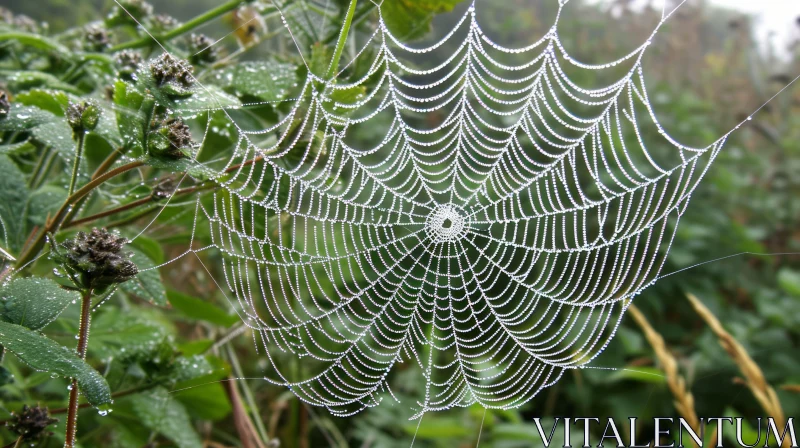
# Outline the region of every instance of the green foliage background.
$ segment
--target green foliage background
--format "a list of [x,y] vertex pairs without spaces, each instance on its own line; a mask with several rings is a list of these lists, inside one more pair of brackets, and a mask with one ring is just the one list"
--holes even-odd
[[[518,411],[485,411],[478,407],[426,415],[417,428],[409,407],[423,386],[408,382],[406,370],[395,371],[390,381],[401,404],[389,402],[349,418],[335,418],[299,403],[289,392],[258,379],[267,362],[255,353],[251,337],[214,283],[222,275],[215,254],[203,252],[143,273],[114,292],[94,313],[86,363],[77,362],[72,353],[78,320],[80,294],[62,288],[67,283],[46,255],[1,289],[3,322],[0,338],[7,351],[0,376],[0,419],[7,420],[25,404],[47,406],[61,420],[39,446],[62,446],[69,377],[77,377],[87,400],[101,408],[84,407],[79,413],[79,446],[245,446],[317,447],[322,446],[407,447],[416,432],[415,446],[475,446],[480,433],[480,447],[527,447],[539,440],[531,418],[561,416],[630,417],[676,416],[673,401],[652,350],[635,323],[628,319],[595,365],[636,370],[575,370]],[[679,229],[665,272],[741,252],[750,253],[693,268],[669,277],[647,290],[636,303],[666,340],[690,386],[699,416],[744,416],[751,422],[764,413],[747,389],[735,380],[740,372],[684,298],[687,291],[698,295],[753,357],[777,392],[787,416],[800,415],[800,312],[800,256],[755,254],[800,252],[800,174],[800,89],[791,87],[734,134],[695,195]],[[101,21],[117,7],[106,1],[29,0],[0,3],[12,12],[0,26],[0,80],[12,103],[11,115],[0,120],[0,214],[4,227],[3,251],[17,258],[66,198],[75,144],[63,113],[68,102],[91,97],[104,109],[98,127],[87,135],[78,184],[83,186],[117,149],[134,158],[146,157],[142,124],[136,121],[144,101],[113,63],[114,46],[140,40],[145,58],[161,53],[131,22],[111,29],[111,48],[88,49],[83,25]],[[788,55],[754,42],[749,18],[699,2],[688,2],[659,35],[644,64],[656,112],[669,133],[687,144],[707,144],[729,130],[800,72],[800,43]],[[174,197],[167,208],[153,198],[158,180],[187,168],[179,163],[146,159],[146,166],[116,178],[94,191],[57,236],[58,241],[99,224],[131,237],[150,225],[131,247],[139,269],[159,265],[184,253],[192,231],[195,197],[205,192],[201,172],[182,186],[197,189]],[[198,61],[194,75],[231,103],[284,100],[304,67],[269,3],[256,3],[239,10],[244,18],[262,14],[265,24],[246,36],[238,32],[219,42],[231,60]],[[660,16],[660,11],[628,9],[626,2],[594,4],[571,1],[559,25],[565,46],[586,63],[616,59],[644,40]],[[480,20],[487,33],[506,45],[520,45],[534,40],[550,28],[557,2],[515,0],[480,3]],[[383,13],[396,35],[428,42],[450,29],[466,6],[456,0],[385,0]],[[318,54],[326,68],[347,2],[289,2],[286,7],[305,55]],[[220,4],[212,1],[153,1],[156,13],[169,14],[184,22]],[[363,1],[356,12],[353,44],[344,48],[347,61],[378,21],[373,4]],[[201,143],[213,155],[234,144],[229,122],[215,114],[211,133]],[[279,106],[263,106],[235,116],[255,126],[267,126],[285,111]],[[227,14],[199,29],[219,39],[244,22]],[[190,100],[163,99],[177,115],[183,109],[211,107],[211,100],[195,90]],[[191,41],[179,35],[165,43],[170,50],[185,57],[192,54]],[[81,224],[81,219],[137,201],[142,204]],[[186,118],[198,138],[206,126],[205,117]],[[13,444],[17,436],[0,428],[0,441]],[[193,241],[198,248],[211,241],[202,231]],[[253,77],[245,66],[275,75]],[[17,20],[21,13],[50,26]],[[355,76],[357,65],[344,76]]]

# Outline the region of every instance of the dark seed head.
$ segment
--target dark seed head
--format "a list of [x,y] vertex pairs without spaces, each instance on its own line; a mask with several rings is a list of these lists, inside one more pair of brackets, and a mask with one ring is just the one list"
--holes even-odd
[[170,197],[174,194],[176,187],[175,183],[173,178],[168,177],[161,180],[153,189],[151,194],[154,200],[159,200],[166,199]]
[[24,15],[18,15],[13,17],[12,25],[16,28],[23,31],[34,33],[39,31],[39,27],[37,23],[33,19],[28,16]]
[[206,35],[200,34],[192,34],[190,37],[190,41],[189,50],[191,54],[189,61],[193,64],[207,64],[215,62],[219,57],[220,52],[218,47],[214,45],[215,41]]
[[56,423],[59,419],[50,418],[47,407],[43,408],[38,406],[30,407],[23,405],[22,411],[18,414],[12,412],[12,417],[6,426],[13,432],[22,437],[22,440],[26,442],[39,440],[43,437],[52,435],[53,433],[46,430],[49,425]]
[[151,22],[151,28],[156,32],[163,32],[171,30],[177,27],[180,23],[178,20],[171,16],[164,14],[159,14],[152,17]]
[[112,11],[105,22],[110,26],[126,24],[136,24],[152,14],[153,10],[152,5],[142,0],[120,0],[117,5]]
[[148,147],[151,155],[158,157],[164,157],[172,159],[178,159],[188,157],[191,150],[195,145],[189,128],[181,118],[169,118],[161,121],[154,121],[151,125],[151,136]]
[[105,29],[95,25],[89,25],[84,30],[84,49],[88,51],[100,52],[110,47],[111,43],[108,31]]
[[82,134],[95,129],[100,118],[101,110],[98,104],[92,100],[88,100],[81,103],[74,103],[70,102],[67,107],[65,114],[69,124],[73,131],[73,136],[78,136]]
[[6,118],[9,114],[10,110],[10,102],[7,93],[4,91],[0,91],[0,119]]
[[194,83],[194,77],[192,76],[193,68],[188,61],[176,58],[166,52],[158,58],[150,63],[150,68],[153,79],[157,87],[170,96],[186,96],[192,93],[190,89]]
[[115,55],[114,61],[120,77],[124,79],[135,80],[134,77],[135,72],[139,69],[142,59],[141,55],[137,52],[128,50],[123,50]]
[[122,249],[129,241],[125,238],[115,233],[109,232],[105,229],[94,228],[90,233],[79,232],[74,239],[68,239],[58,247],[54,247],[56,261],[79,277],[79,287],[91,289],[98,293],[105,291],[111,285],[124,282],[138,274],[138,267],[130,260],[131,254]]

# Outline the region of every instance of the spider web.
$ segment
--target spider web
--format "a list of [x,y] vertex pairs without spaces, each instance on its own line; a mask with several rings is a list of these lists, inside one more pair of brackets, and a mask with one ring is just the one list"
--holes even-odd
[[[253,329],[257,347],[271,363],[267,380],[290,388],[302,401],[327,408],[335,415],[349,415],[378,404],[390,389],[386,378],[397,364],[417,364],[426,393],[416,405],[417,414],[473,404],[503,409],[521,406],[560,378],[565,370],[585,367],[609,344],[632,298],[658,279],[680,218],[692,194],[729,134],[703,149],[674,142],[661,127],[650,105],[642,72],[642,59],[651,39],[616,61],[593,66],[573,59],[561,44],[556,25],[537,42],[521,48],[504,48],[481,31],[473,5],[443,39],[425,48],[408,47],[390,32],[382,21],[357,58],[367,58],[369,69],[354,83],[342,83],[309,73],[289,112],[273,127],[251,130],[234,121],[238,140],[225,166],[215,171],[219,189],[210,201],[197,201],[196,226],[208,225],[214,244],[187,252],[218,249],[229,297],[234,297],[245,323]],[[617,76],[604,87],[582,87],[576,79],[589,70]],[[303,369],[290,369],[290,357],[303,361]],[[665,13],[650,39],[670,15]]]

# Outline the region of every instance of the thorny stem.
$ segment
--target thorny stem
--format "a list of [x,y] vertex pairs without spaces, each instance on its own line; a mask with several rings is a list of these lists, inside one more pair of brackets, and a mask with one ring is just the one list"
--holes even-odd
[[[88,340],[91,312],[92,292],[90,288],[83,291],[81,307],[81,315],[79,327],[79,335],[77,349],[77,354],[81,359],[85,359]],[[68,408],[68,414],[66,428],[65,447],[74,447],[76,428],[77,430],[78,392],[78,384],[76,379],[72,379]]]
[[325,78],[328,80],[332,79],[337,73],[340,58],[344,49],[352,22],[354,13],[356,8],[357,0],[350,0],[350,2],[340,34],[327,72]]
[[74,204],[94,189],[109,179],[126,172],[140,167],[144,165],[143,161],[137,160],[121,166],[113,170],[107,172],[95,178],[69,196],[64,202],[60,208],[47,224],[43,230],[32,244],[28,246],[24,252],[18,259],[16,265],[17,269],[21,268],[31,261],[39,252],[43,246],[47,234],[54,233],[58,230],[63,220],[63,218],[70,208]]
[[80,132],[77,137],[77,143],[76,152],[74,160],[72,172],[69,185],[68,196],[71,196],[74,192],[83,151],[85,138],[85,132]]
[[[160,41],[169,40],[186,33],[226,13],[235,9],[241,4],[248,2],[241,0],[231,0],[222,4],[215,8],[208,11],[161,35],[154,36],[156,40]],[[125,49],[138,48],[145,47],[154,43],[152,37],[149,35],[136,40],[129,41],[115,46],[110,49],[111,52],[116,52]]]

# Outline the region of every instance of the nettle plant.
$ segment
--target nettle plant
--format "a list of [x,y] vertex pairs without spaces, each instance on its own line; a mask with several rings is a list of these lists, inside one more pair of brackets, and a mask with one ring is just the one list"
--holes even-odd
[[[181,207],[195,200],[191,194],[215,189],[202,165],[192,162],[202,150],[204,161],[213,161],[216,153],[232,145],[229,125],[216,110],[248,101],[260,103],[247,111],[246,118],[266,127],[284,113],[279,101],[299,92],[293,87],[306,68],[297,60],[250,62],[237,67],[237,58],[265,36],[267,22],[277,17],[275,5],[231,0],[184,23],[157,13],[143,1],[121,1],[105,19],[49,36],[46,26],[4,10],[0,29],[0,137],[0,205],[2,277],[0,312],[0,341],[4,350],[17,355],[0,366],[3,404],[10,414],[0,438],[14,446],[51,441],[77,446],[78,415],[91,432],[80,431],[90,444],[104,439],[102,418],[125,422],[110,435],[121,446],[141,446],[159,435],[182,447],[201,447],[201,440],[190,419],[220,420],[232,409],[220,380],[231,375],[231,365],[219,357],[213,340],[239,319],[210,303],[167,289],[156,267],[166,261],[162,243],[191,241],[200,244],[209,238],[208,232],[189,235],[195,206]],[[208,335],[197,343],[178,343],[175,324],[159,315],[169,300],[183,320],[207,322]],[[231,20],[240,47],[224,54],[216,41],[193,30],[219,17]],[[158,241],[136,233],[156,218],[166,237]],[[316,47],[329,59],[336,40],[327,39]],[[177,389],[189,392],[173,399],[167,391]],[[91,414],[79,411],[90,406],[99,411]],[[334,38],[339,28],[329,29]]]
[[[350,26],[364,26],[377,7],[370,2],[311,12],[305,2],[293,2],[280,9],[270,2],[228,1],[183,23],[157,12],[141,0],[119,1],[105,19],[56,34],[49,33],[47,25],[3,9],[0,25],[0,220],[1,228],[0,345],[16,357],[7,357],[0,369],[3,405],[11,413],[0,433],[12,446],[33,443],[114,443],[120,446],[141,446],[160,437],[184,448],[203,444],[192,420],[224,419],[239,400],[236,390],[221,386],[220,380],[242,373],[231,349],[224,353],[214,339],[228,341],[245,327],[230,329],[240,318],[212,304],[171,289],[181,278],[165,283],[158,269],[168,261],[163,247],[172,243],[199,250],[214,243],[209,229],[195,228],[196,209],[214,205],[214,191],[238,174],[236,166],[218,169],[222,154],[241,142],[232,123],[247,123],[257,129],[270,129],[293,110],[283,100],[304,95],[302,80],[310,71],[323,78],[336,69]],[[410,37],[420,37],[430,22],[431,14],[451,9],[458,1],[409,4],[388,1],[394,26]],[[233,47],[195,31],[212,21],[225,22],[239,46]],[[201,322],[205,337],[182,343],[177,332],[182,322]],[[273,53],[245,63],[239,60],[267,37]],[[299,39],[312,48],[311,63],[284,50]],[[288,21],[299,24],[303,37],[267,31]],[[245,392],[260,439],[269,440],[251,396]],[[362,88],[335,96],[340,104],[356,103],[363,93]],[[192,252],[200,266],[215,265],[214,254]],[[357,79],[367,68],[355,63],[344,75]],[[143,229],[158,230],[158,241],[142,234]],[[166,306],[179,313],[175,318],[163,316]],[[108,421],[124,422],[105,433]],[[323,26],[311,26],[309,13]],[[258,161],[243,161],[238,168]]]

